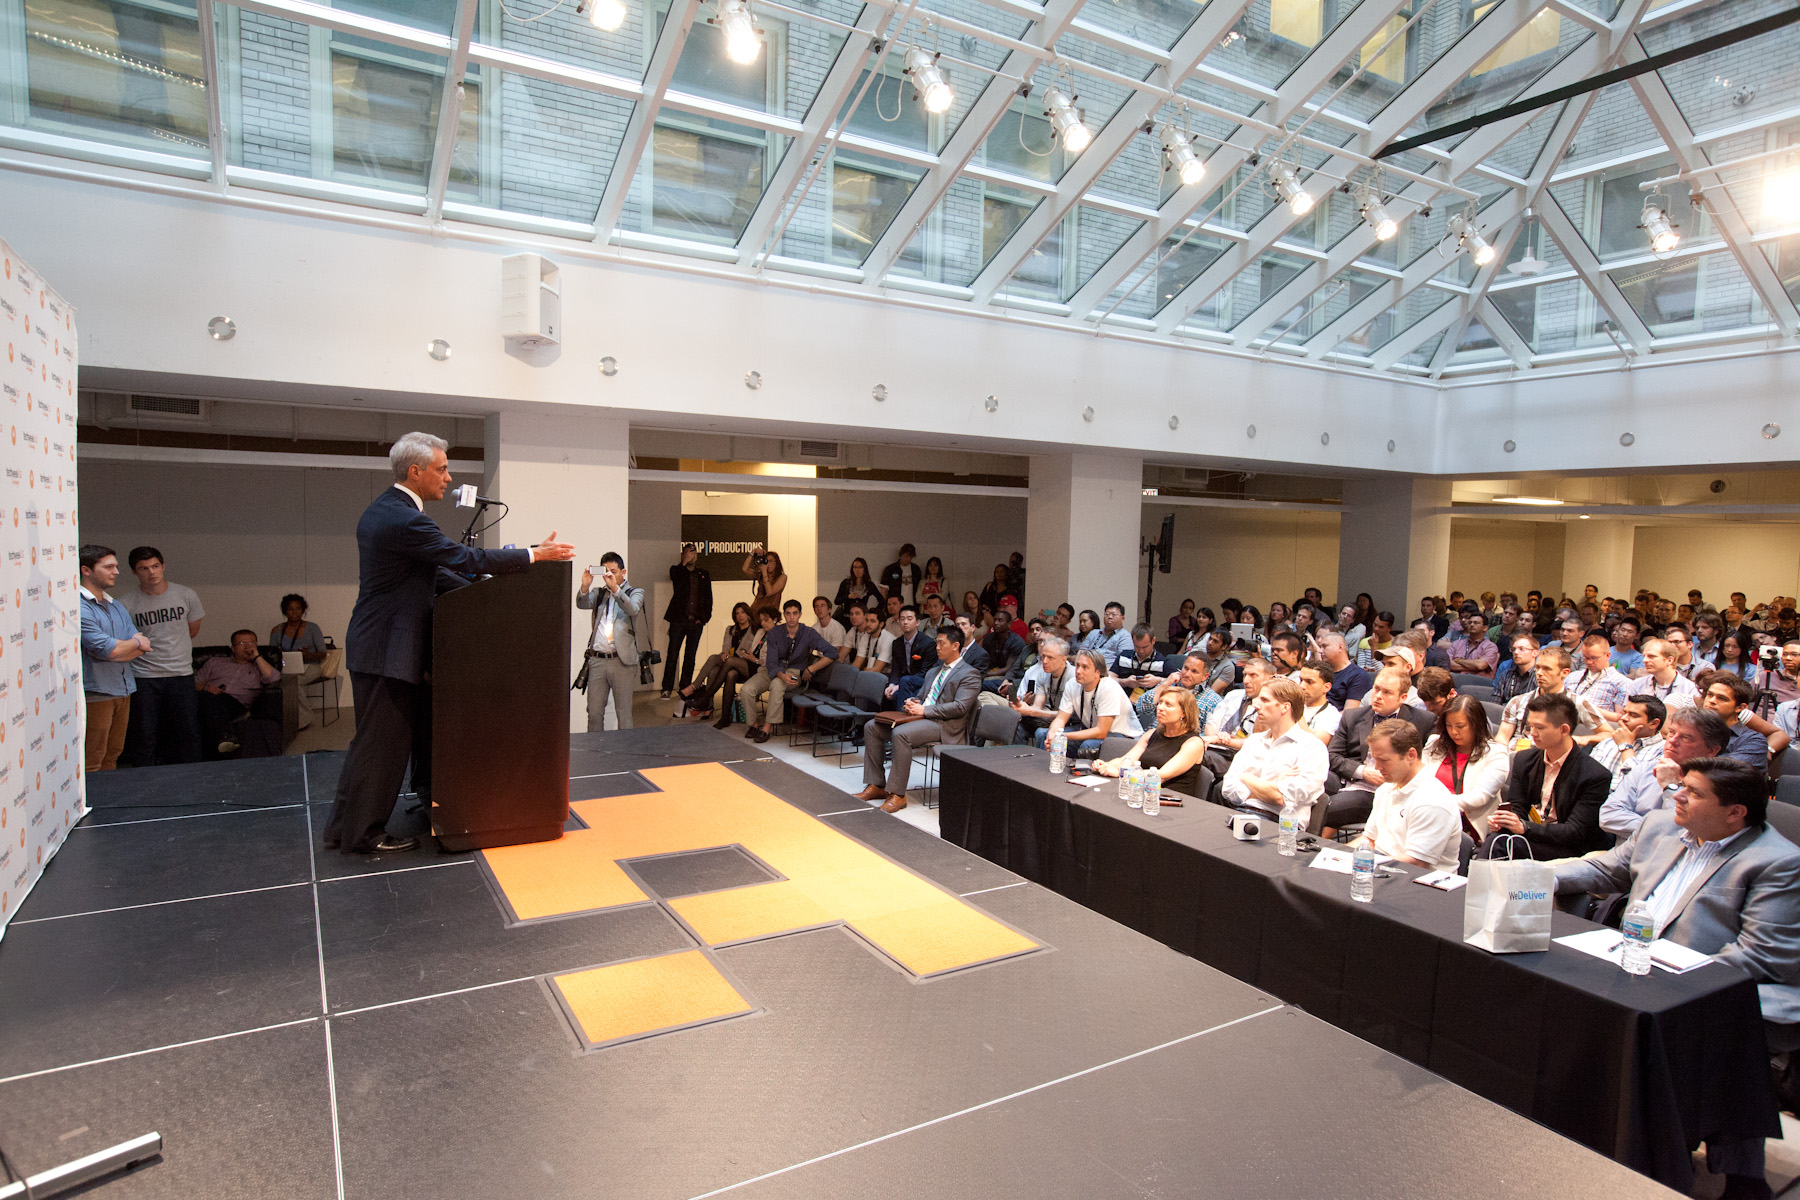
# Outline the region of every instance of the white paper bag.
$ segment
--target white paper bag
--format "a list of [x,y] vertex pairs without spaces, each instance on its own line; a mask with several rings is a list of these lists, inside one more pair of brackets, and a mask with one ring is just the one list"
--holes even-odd
[[[1464,941],[1494,953],[1547,952],[1551,939],[1551,918],[1555,885],[1555,870],[1549,863],[1507,858],[1472,860],[1465,894]],[[1510,856],[1512,837],[1508,838],[1507,852]]]

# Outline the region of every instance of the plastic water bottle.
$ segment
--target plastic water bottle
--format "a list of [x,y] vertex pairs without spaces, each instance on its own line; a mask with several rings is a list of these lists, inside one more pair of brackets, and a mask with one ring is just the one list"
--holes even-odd
[[1365,903],[1372,902],[1374,891],[1375,851],[1371,846],[1363,845],[1355,849],[1353,854],[1351,888],[1350,893],[1352,900]]
[[1279,855],[1291,857],[1297,854],[1298,819],[1298,807],[1293,801],[1289,800],[1284,805],[1280,815],[1277,848]]
[[1066,736],[1060,730],[1049,737],[1050,762],[1049,773],[1060,774],[1064,773],[1066,761],[1067,741]]
[[1144,772],[1141,809],[1146,817],[1153,817],[1159,815],[1160,807],[1161,777],[1157,769],[1150,769]]
[[1139,802],[1135,793],[1135,768],[1129,764],[1119,769],[1117,793],[1120,800],[1124,801],[1129,807],[1138,807]]
[[1622,920],[1620,928],[1623,938],[1622,967],[1626,972],[1636,975],[1647,975],[1651,969],[1651,947],[1656,938],[1656,922],[1646,902],[1640,901],[1632,905]]

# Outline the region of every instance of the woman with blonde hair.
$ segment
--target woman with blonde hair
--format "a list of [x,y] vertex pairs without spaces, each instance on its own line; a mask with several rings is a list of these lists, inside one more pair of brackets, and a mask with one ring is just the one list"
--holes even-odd
[[1200,799],[1201,763],[1205,748],[1195,694],[1185,688],[1170,686],[1156,704],[1154,723],[1121,758],[1095,762],[1095,772],[1116,778],[1126,767],[1136,766],[1159,771],[1163,787]]

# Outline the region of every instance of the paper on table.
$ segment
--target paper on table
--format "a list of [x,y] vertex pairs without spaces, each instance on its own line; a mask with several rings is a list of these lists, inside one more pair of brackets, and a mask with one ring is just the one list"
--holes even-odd
[[1112,777],[1105,776],[1095,773],[1071,778],[1067,781],[1072,785],[1084,787],[1095,787],[1113,781]]
[[[1623,939],[1619,931],[1602,928],[1552,939],[1557,942],[1593,956],[1618,964],[1622,960]],[[1711,957],[1664,939],[1658,939],[1651,946],[1651,960],[1654,965],[1671,973],[1684,973],[1712,961]]]
[[[1348,875],[1353,873],[1353,852],[1329,847],[1322,847],[1309,865],[1315,867]],[[1379,867],[1392,862],[1391,856],[1377,855],[1375,864]]]
[[1465,886],[1468,881],[1466,877],[1459,875],[1451,868],[1427,873],[1415,879],[1415,883],[1423,884],[1447,892],[1456,890]]

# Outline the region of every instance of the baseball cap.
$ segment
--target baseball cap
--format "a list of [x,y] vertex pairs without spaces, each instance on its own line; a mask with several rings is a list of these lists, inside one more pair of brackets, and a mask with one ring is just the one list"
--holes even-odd
[[1417,670],[1418,663],[1413,651],[1407,647],[1392,647],[1379,653],[1379,657],[1385,660],[1391,660],[1398,659],[1407,669],[1409,674]]

